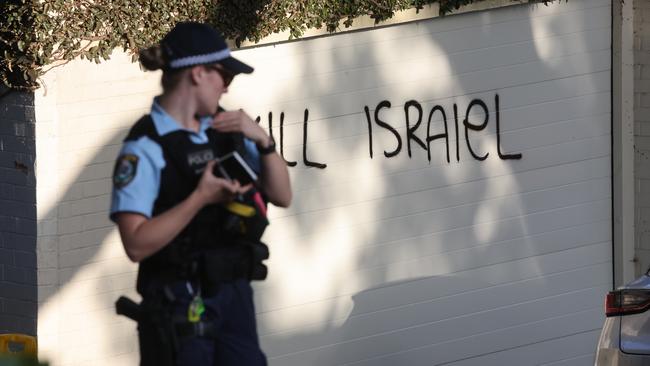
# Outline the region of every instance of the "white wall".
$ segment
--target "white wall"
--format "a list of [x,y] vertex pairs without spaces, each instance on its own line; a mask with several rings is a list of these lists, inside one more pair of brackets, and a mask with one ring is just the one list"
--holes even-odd
[[122,294],[136,295],[134,291],[136,266],[127,260],[113,224],[107,219],[113,166],[125,132],[134,121],[149,110],[150,98],[159,91],[159,73],[143,73],[137,64],[131,63],[130,56],[116,51],[110,61],[100,65],[78,60],[54,69],[45,76],[45,87],[36,92],[38,203],[39,234],[38,238],[39,290],[38,336],[40,355],[54,365],[137,365],[137,347],[134,322],[114,314],[114,301]]
[[[296,198],[290,210],[271,209],[272,223],[265,238],[272,247],[269,280],[255,285],[260,335],[272,365],[393,364],[514,365],[566,362],[575,365],[590,363],[602,318],[602,296],[611,286],[610,53],[610,2],[606,0],[574,0],[550,5],[523,5],[371,30],[248,49],[235,53],[256,67],[254,75],[238,77],[223,105],[227,108],[243,107],[266,126],[272,111],[273,133],[280,143],[280,119],[283,112],[283,150],[285,158],[298,164],[290,170]],[[114,315],[113,303],[120,294],[133,294],[136,267],[127,260],[107,215],[112,167],[122,137],[131,123],[148,109],[150,98],[158,92],[158,74],[142,73],[127,55],[116,52],[111,61],[98,65],[79,60],[52,70],[36,95],[37,175],[48,179],[38,179],[39,351],[55,365],[138,364],[134,323]],[[435,104],[443,107],[448,117],[450,161],[446,160],[444,140],[431,142],[431,157],[411,139],[411,158],[405,137],[405,103],[416,99],[423,108],[423,122],[414,134],[424,140],[429,112]],[[483,162],[471,157],[462,127],[467,107],[474,98],[486,102],[490,118],[485,131],[470,132],[469,142],[478,154],[490,153]],[[374,115],[380,101],[392,103],[377,116],[395,128],[403,143],[396,157],[384,157],[397,146],[395,136],[376,122]],[[499,96],[502,152],[523,154],[519,161],[498,157],[495,96]],[[305,109],[309,110],[307,160],[328,165],[324,168],[306,168],[302,155]],[[432,120],[431,135],[444,132],[439,112]],[[453,107],[458,106],[460,146],[456,141]],[[484,115],[478,107],[469,116],[472,124],[480,124]],[[411,124],[418,118],[414,109],[410,109]],[[371,117],[370,134],[364,106]]]
[[[590,364],[603,317],[602,300],[612,285],[611,200],[611,30],[610,1],[592,0],[514,7],[242,51],[238,55],[257,67],[256,73],[234,83],[225,104],[229,109],[244,106],[268,125],[268,112],[273,112],[274,135],[279,138],[280,112],[284,112],[284,157],[299,164],[291,170],[296,194],[292,209],[275,212],[267,237],[273,248],[270,279],[256,287],[262,341],[273,365],[394,364],[517,365],[562,362],[573,365]],[[424,107],[423,123],[414,134],[424,140],[429,112],[436,104],[444,107],[449,123],[450,159],[447,163],[443,140],[432,143],[431,157],[413,141],[411,158],[407,148],[404,105],[414,99]],[[491,154],[482,163],[471,157],[461,125],[468,105],[475,97],[486,102],[490,115],[487,130],[469,136],[476,150]],[[376,123],[374,115],[380,101],[389,100],[392,107],[380,109],[379,118],[395,127],[402,139],[401,152],[391,159],[383,156],[398,144],[393,134]],[[522,160],[503,160],[497,156],[495,99],[499,95],[503,152],[522,154]],[[325,169],[306,168],[302,161],[304,109],[308,109],[308,159],[328,165]],[[453,106],[459,106],[460,157],[457,161]],[[431,135],[444,132],[439,112],[434,117]],[[364,106],[371,116],[373,157],[369,154],[370,140]],[[485,114],[474,108],[470,121],[479,125]],[[410,110],[411,127],[418,117],[414,109]]]

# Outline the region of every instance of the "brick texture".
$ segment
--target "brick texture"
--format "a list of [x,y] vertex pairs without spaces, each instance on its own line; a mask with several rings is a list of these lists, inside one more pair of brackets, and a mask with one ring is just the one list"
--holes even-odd
[[[23,333],[32,335],[36,334],[37,307],[36,218],[36,182],[34,169],[36,157],[34,99],[33,93],[11,91],[0,98],[0,303],[2,307],[0,314],[0,333]],[[1,94],[7,90],[0,90]]]
[[[134,328],[136,324],[114,315],[114,302],[122,294],[133,296],[136,266],[127,259],[114,226],[108,218],[112,170],[124,136],[131,124],[149,109],[151,98],[160,91],[158,73],[143,73],[124,52],[115,52],[110,60],[99,65],[81,60],[75,60],[45,75],[43,80],[48,89],[35,91],[36,147],[38,152],[37,181],[37,246],[36,250],[39,353],[43,359],[58,365],[95,364],[112,363],[116,354],[130,354],[137,359],[134,334],[112,330],[118,325]],[[0,258],[0,266],[4,266],[4,277],[23,278],[28,274],[15,272],[16,262],[4,263]],[[11,259],[24,261],[35,258],[22,254]],[[16,310],[17,302],[4,302],[5,307]],[[19,225],[0,218],[0,226]],[[9,251],[11,247],[5,244],[0,251]],[[21,218],[20,227],[24,226],[26,218]],[[26,235],[20,232],[13,236]]]

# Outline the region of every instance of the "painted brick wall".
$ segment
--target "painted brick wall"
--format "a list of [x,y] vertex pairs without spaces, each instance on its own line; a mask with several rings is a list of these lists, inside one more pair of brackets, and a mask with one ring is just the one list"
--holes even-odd
[[37,265],[35,252],[36,242],[36,205],[34,164],[35,160],[35,133],[34,99],[32,93],[11,92],[0,98],[0,333],[14,332],[34,335],[36,331],[36,318],[37,312],[36,269]]
[[636,275],[645,272],[650,266],[650,0],[634,0],[635,66],[635,83],[634,87],[635,99],[634,107],[635,129],[635,184],[636,190],[635,225]]
[[115,227],[108,219],[112,169],[123,138],[129,126],[140,116],[148,111],[151,98],[159,92],[159,74],[143,73],[137,64],[131,63],[129,55],[116,51],[111,60],[99,65],[86,61],[76,60],[47,74],[43,80],[45,87],[35,92],[37,149],[38,199],[38,339],[41,358],[57,366],[84,364],[101,365],[136,364],[138,356],[134,322],[114,314],[114,301],[125,293],[135,299],[135,275],[137,268],[125,255]]

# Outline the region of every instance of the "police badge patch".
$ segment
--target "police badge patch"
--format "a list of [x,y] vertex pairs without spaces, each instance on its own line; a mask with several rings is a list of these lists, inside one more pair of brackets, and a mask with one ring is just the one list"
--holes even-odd
[[132,181],[136,174],[138,161],[139,160],[138,156],[131,154],[124,154],[119,157],[114,168],[113,181],[115,188],[122,188],[129,184]]

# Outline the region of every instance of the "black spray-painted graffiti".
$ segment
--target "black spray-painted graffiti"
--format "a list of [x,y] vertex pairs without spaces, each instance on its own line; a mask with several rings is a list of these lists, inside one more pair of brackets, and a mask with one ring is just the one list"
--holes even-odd
[[[412,158],[412,146],[416,145],[427,151],[428,160],[431,161],[431,142],[442,138],[445,142],[446,160],[450,164],[450,149],[449,126],[446,109],[440,105],[434,106],[429,112],[426,127],[426,137],[423,141],[416,133],[423,121],[424,113],[422,105],[417,100],[410,100],[404,104],[406,134],[405,138],[408,156]],[[479,156],[472,146],[469,133],[482,131],[487,128],[490,118],[488,105],[482,99],[474,99],[467,106],[463,121],[464,139],[467,149],[472,157],[480,162],[488,159],[489,151]],[[380,114],[384,109],[391,108],[391,101],[384,100],[378,103],[372,117],[368,106],[364,106],[369,138],[369,153],[371,160],[374,156],[373,147],[373,118],[376,125],[390,132],[395,137],[396,147],[391,151],[384,151],[384,157],[391,158],[397,156],[402,150],[403,140],[397,129],[392,125],[381,119]],[[501,136],[499,96],[497,93],[494,99],[497,154],[501,160],[522,159],[522,153],[508,154],[502,152]],[[307,156],[308,146],[308,123],[309,111],[305,108],[303,123],[303,147],[302,152],[303,162],[305,166],[322,169],[326,168],[327,164],[310,161]],[[454,102],[453,109],[455,140],[455,154],[456,162],[460,161],[460,148],[461,142],[459,138],[460,130],[458,105]],[[433,117],[439,114],[442,118],[441,122],[445,132],[432,135]],[[280,153],[284,159],[284,111],[280,115]],[[481,124],[470,121],[470,115],[474,109],[482,109],[484,118]],[[272,136],[273,124],[273,114],[269,111],[268,118],[268,126]],[[411,111],[417,112],[417,120],[411,121]],[[284,160],[292,167],[298,164],[294,161],[288,161]],[[257,117],[257,123],[261,121],[261,117]]]
[[[307,157],[308,125],[309,110],[305,109],[304,113],[303,126],[303,147],[302,151],[303,161],[304,165],[310,167],[315,167],[320,169],[324,169],[328,165],[324,164],[310,161]],[[287,161],[284,157],[284,111],[280,115],[280,154],[286,162],[288,166],[293,167],[297,165],[297,162],[293,161]],[[272,138],[273,136],[273,116],[272,112],[269,112],[268,117],[268,130]],[[256,120],[258,123],[261,121],[261,117],[257,116]]]

